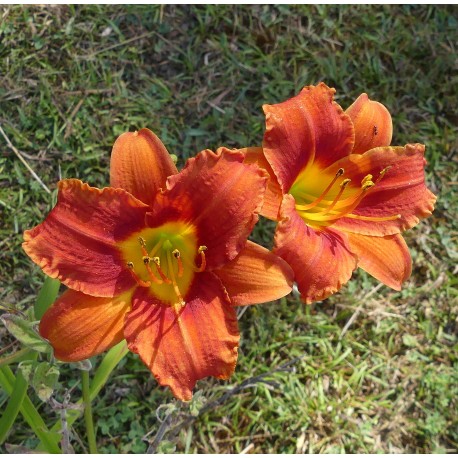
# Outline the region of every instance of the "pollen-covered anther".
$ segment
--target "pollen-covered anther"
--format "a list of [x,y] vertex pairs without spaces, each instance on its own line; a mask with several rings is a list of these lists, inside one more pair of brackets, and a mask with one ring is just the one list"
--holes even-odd
[[165,283],[170,284],[172,283],[170,279],[166,276],[161,268],[160,258],[158,257],[153,257],[152,260],[153,262],[156,266],[158,272],[161,278]]
[[383,169],[379,172],[379,175],[375,183],[377,184],[392,167],[391,165]]
[[183,263],[181,258],[181,254],[179,250],[178,249],[174,249],[172,253],[176,260],[178,265],[178,276],[180,279],[183,275]]
[[144,287],[149,287],[151,286],[151,282],[147,281],[147,282],[144,281],[140,278],[138,276],[135,272],[134,270],[134,266],[133,262],[127,262],[127,266],[130,271],[132,276],[138,285]]
[[374,175],[369,174],[365,176],[361,182],[361,186],[362,184],[363,188],[365,184],[369,182],[372,182],[373,176]]
[[198,248],[198,254],[200,254],[201,258],[201,260],[200,267],[197,268],[197,272],[202,272],[205,270],[206,266],[206,259],[205,252],[207,249],[207,247],[203,245]]

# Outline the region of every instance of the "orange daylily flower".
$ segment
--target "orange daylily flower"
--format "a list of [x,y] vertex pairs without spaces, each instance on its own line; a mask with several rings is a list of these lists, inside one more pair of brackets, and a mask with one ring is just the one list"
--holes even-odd
[[205,150],[189,161],[179,174],[164,146],[150,130],[143,129],[136,133],[126,133],[120,136],[113,147],[110,175],[111,187],[96,189],[76,179],[59,181],[58,203],[42,223],[24,233],[24,250],[46,274],[59,280],[69,288],[44,315],[40,324],[40,334],[51,342],[57,358],[64,361],[83,360],[104,351],[125,338],[131,351],[137,353],[161,385],[168,385],[178,399],[189,400],[197,380],[209,376],[226,379],[233,373],[236,363],[239,334],[234,306],[246,305],[274,300],[290,293],[293,274],[287,263],[247,238],[257,220],[266,184],[265,172],[257,167],[243,163],[243,154],[223,149],[220,154]]
[[333,99],[334,90],[322,83],[316,86],[305,87],[298,95],[282,103],[263,106],[266,117],[266,128],[262,148],[245,148],[246,163],[257,163],[269,172],[270,178],[261,214],[279,222],[276,230],[274,252],[287,261],[295,272],[295,278],[303,300],[308,303],[327,298],[349,280],[357,265],[388,286],[398,290],[411,273],[411,258],[401,232],[416,225],[420,219],[431,215],[436,198],[426,187],[424,177],[424,145],[410,144],[403,147],[391,147],[392,123],[390,112],[381,104],[371,100],[363,93],[345,112]]

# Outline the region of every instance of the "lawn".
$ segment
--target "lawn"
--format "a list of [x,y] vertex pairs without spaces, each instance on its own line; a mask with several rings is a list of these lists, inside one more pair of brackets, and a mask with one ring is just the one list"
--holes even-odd
[[[148,447],[161,452],[249,453],[458,452],[458,287],[457,264],[458,104],[457,51],[458,9],[454,6],[213,6],[81,6],[1,6],[0,13],[0,126],[18,155],[0,134],[0,310],[27,311],[34,303],[45,276],[21,250],[22,232],[41,222],[55,203],[57,181],[61,178],[78,178],[100,188],[108,184],[111,146],[120,133],[145,127],[151,128],[178,159],[178,166],[204,148],[260,146],[264,128],[263,103],[279,103],[297,93],[303,86],[323,81],[337,90],[336,101],[346,108],[362,91],[386,105],[392,114],[394,126],[393,146],[418,142],[426,145],[428,187],[439,197],[434,215],[405,234],[414,262],[413,273],[401,292],[390,290],[359,269],[338,295],[307,307],[293,294],[279,301],[238,310],[242,337],[236,374],[227,382],[207,378],[197,383],[194,401],[188,404],[175,400],[169,391],[159,386],[136,355],[129,354],[119,364],[93,404],[99,452],[145,452]],[[64,364],[54,399],[61,403],[71,386],[70,403],[80,398],[79,370]],[[39,442],[20,413],[5,443],[34,449]],[[50,428],[62,414],[55,404],[42,402],[30,387],[28,395]],[[82,417],[67,429],[75,452],[85,452],[87,444]],[[271,248],[273,224],[261,219],[251,238]],[[22,348],[1,325],[2,358]],[[3,413],[9,397],[0,389],[0,405]],[[94,358],[91,378],[102,357]]]

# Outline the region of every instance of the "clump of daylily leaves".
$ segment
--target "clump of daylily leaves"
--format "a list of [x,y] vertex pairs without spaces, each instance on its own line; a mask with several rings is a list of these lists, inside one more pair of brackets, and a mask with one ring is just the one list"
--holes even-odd
[[[160,385],[168,386],[178,399],[189,401],[197,381],[209,376],[227,380],[235,370],[239,340],[236,307],[274,301],[290,293],[295,282],[305,304],[323,300],[341,289],[358,266],[391,288],[399,290],[411,272],[411,257],[401,233],[432,213],[435,197],[424,184],[424,145],[391,146],[392,122],[387,108],[363,94],[345,111],[333,100],[334,90],[322,83],[304,88],[297,96],[276,105],[265,105],[266,126],[262,147],[204,150],[189,160],[180,173],[160,139],[147,128],[122,134],[113,145],[110,168],[110,186],[100,190],[75,178],[59,181],[57,204],[42,223],[24,233],[23,249],[46,275],[63,283],[68,289],[43,313],[38,330],[58,361],[82,362],[115,346],[118,352],[116,362],[125,354],[124,339],[130,352],[137,353]],[[273,251],[247,240],[260,214],[277,222]],[[10,315],[6,320],[14,333],[14,319]]]

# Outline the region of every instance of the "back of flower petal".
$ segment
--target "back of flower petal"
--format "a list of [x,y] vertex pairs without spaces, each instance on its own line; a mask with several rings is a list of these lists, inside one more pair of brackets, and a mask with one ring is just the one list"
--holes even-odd
[[381,146],[389,146],[391,142],[393,129],[391,116],[386,107],[377,101],[373,101],[368,98],[367,94],[362,93],[346,111],[353,123],[355,131],[355,144],[352,153],[359,154],[363,153],[373,148]]
[[187,402],[192,398],[192,391],[197,381],[210,375],[225,380],[233,373],[236,364],[239,335],[235,310],[228,300],[221,282],[214,274],[205,272],[198,275],[186,299],[186,305],[182,307],[172,307],[159,302],[144,289],[140,289],[134,294],[132,311],[126,316],[125,335],[130,350],[139,354],[142,360],[156,378],[159,384],[169,386],[176,397]]
[[245,155],[244,163],[249,164],[255,164],[266,171],[269,176],[262,208],[260,212],[261,215],[275,221],[278,220],[278,216],[283,194],[277,179],[270,165],[264,155],[262,147],[252,147],[239,150]]
[[402,236],[398,234],[384,237],[365,236],[358,234],[347,233],[350,248],[358,257],[358,266],[383,283],[396,290],[400,290],[403,282],[409,278],[412,268],[412,262],[408,248]]
[[157,192],[161,188],[165,187],[167,177],[177,173],[177,169],[165,147],[157,136],[148,129],[144,128],[137,132],[126,132],[119,137],[114,144],[111,156],[110,169],[110,183],[112,187],[124,189],[145,203],[152,203]]
[[115,298],[103,298],[90,296],[71,290],[66,290],[56,301],[44,315],[40,323],[40,335],[49,340],[54,350],[54,356],[63,361],[78,361],[89,358],[110,348],[124,339],[123,327],[125,314],[130,310],[131,293],[127,293]]
[[248,241],[245,247],[235,259],[220,269],[213,271],[221,280],[231,299],[232,305],[238,306],[245,305],[251,305],[275,300],[285,296],[291,292],[294,275],[288,264],[280,258],[272,253],[268,250],[252,242]]
[[32,229],[24,232],[23,248],[33,261],[39,265],[45,273],[53,278],[58,278],[62,283],[71,288],[93,296],[112,297],[131,288],[135,283],[117,247],[118,242],[144,227],[145,214],[148,207],[123,190],[111,188],[99,189],[90,187],[79,180],[60,180],[57,203],[44,222]]

